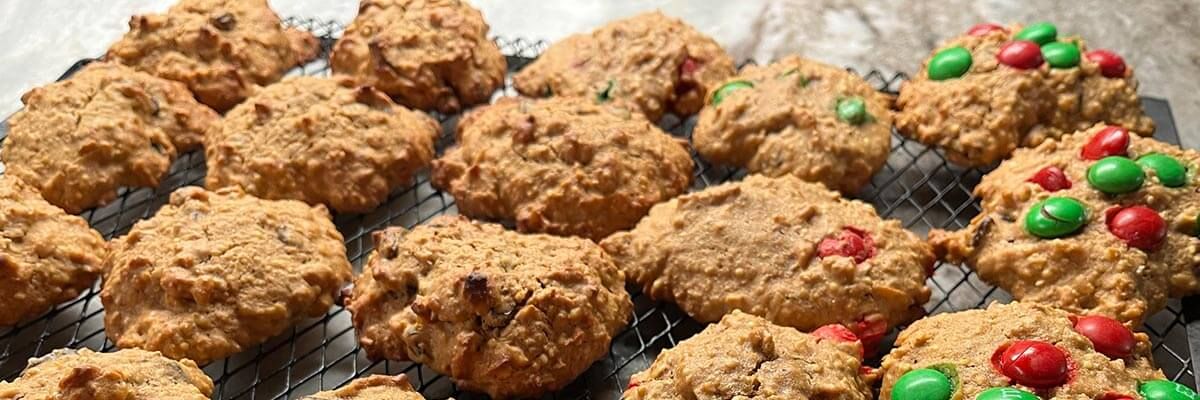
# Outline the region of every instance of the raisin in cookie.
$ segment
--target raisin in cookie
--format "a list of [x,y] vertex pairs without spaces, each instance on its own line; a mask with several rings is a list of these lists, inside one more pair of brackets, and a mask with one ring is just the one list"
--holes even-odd
[[667,111],[686,117],[697,112],[702,108],[705,95],[720,82],[734,74],[734,62],[718,43],[681,21],[658,12],[647,12],[636,16],[612,22],[590,33],[572,35],[553,45],[513,77],[514,88],[524,95],[534,97],[562,96],[581,97],[600,102],[610,102],[628,109],[642,112],[650,119],[656,121]]
[[131,18],[129,31],[108,50],[105,58],[163,78],[185,83],[201,102],[219,111],[228,110],[254,92],[259,85],[267,85],[280,79],[286,71],[315,57],[318,50],[318,43],[314,35],[294,29],[282,27],[280,19],[269,7],[267,0],[181,0],[164,14],[137,15]]
[[1141,109],[1132,68],[1127,67],[1119,56],[1107,50],[1088,50],[1084,42],[1076,37],[1059,38],[1055,27],[1048,23],[1037,23],[1025,27],[984,24],[972,28],[968,34],[951,40],[941,46],[914,77],[902,85],[897,102],[896,127],[904,134],[929,145],[940,147],[951,161],[968,166],[985,166],[1004,159],[1017,147],[1027,147],[1104,122],[1126,126],[1132,132],[1146,136],[1154,132],[1154,123]]
[[336,73],[349,75],[362,82],[376,87],[394,97],[398,103],[418,109],[453,113],[475,104],[486,103],[494,92],[503,85],[507,63],[496,44],[487,38],[489,28],[480,12],[462,0],[361,0],[357,17],[334,46],[330,58],[331,69]]
[[99,353],[86,349],[58,349],[42,357],[29,360],[29,364],[19,377],[11,382],[0,382],[0,398],[27,400],[72,400],[159,399],[204,400],[209,399],[213,391],[213,381],[190,360],[174,361],[154,352],[132,349],[106,353]]
[[861,78],[843,69],[794,56],[763,66],[751,65],[710,93],[693,132],[693,141],[700,156],[716,163],[744,167],[750,172],[769,176],[794,175],[806,181],[819,182],[847,194],[856,193],[882,167],[890,152],[891,126],[890,97],[877,91]]
[[368,377],[357,379],[336,390],[320,392],[301,398],[301,400],[424,400],[423,396],[414,390],[405,375],[392,376],[374,375]]
[[494,398],[531,397],[563,387],[608,352],[610,342],[631,316],[632,303],[624,288],[624,276],[598,246],[588,240],[506,231],[499,225],[471,222],[460,216],[440,216],[410,231],[393,227],[374,233],[375,248],[346,301],[360,344],[370,358],[417,362],[452,378],[462,388],[486,393]]
[[894,221],[880,219],[869,204],[845,199],[818,184],[804,182],[790,175],[774,178],[753,175],[740,182],[729,183],[684,195],[655,206],[633,230],[612,235],[600,243],[621,269],[653,299],[675,302],[687,313],[700,322],[715,321],[736,309],[764,317],[776,324],[808,330],[831,323],[846,324],[871,345],[892,327],[919,317],[930,294],[924,283],[935,259],[928,245]]
[[670,136],[639,114],[577,98],[557,98],[538,100],[509,98],[468,114],[458,125],[457,145],[434,163],[432,183],[454,195],[460,212],[473,217],[515,221],[518,230],[578,236],[599,240],[613,232],[633,227],[653,205],[684,192],[690,184],[693,164],[685,143]]
[[854,335],[839,325],[822,328],[812,334],[802,333],[792,328],[775,325],[765,319],[735,311],[696,335],[661,353],[647,370],[634,375],[622,398],[632,400],[733,399],[816,399],[871,400],[873,375],[863,376],[862,346]]
[[110,255],[105,262],[106,273],[101,298],[104,306],[107,335],[120,347],[154,350],[174,359],[189,358],[202,364],[237,353],[283,331],[300,319],[321,316],[328,310],[341,287],[350,281],[351,271],[341,237],[323,206],[311,207],[298,201],[266,201],[229,189],[209,192],[197,187],[184,187],[171,194],[170,202],[151,218],[136,223],[128,234],[113,241]]
[[295,77],[267,87],[227,113],[222,122],[209,131],[206,141],[207,167],[206,186],[211,189],[233,186],[240,187],[248,193],[264,199],[293,199],[315,204],[325,204],[340,212],[367,212],[383,202],[392,190],[411,181],[417,170],[427,165],[434,157],[434,141],[440,133],[440,126],[429,116],[394,104],[386,95],[369,86],[357,86],[347,78]]
[[1018,300],[1050,304],[1070,312],[1102,314],[1133,323],[1163,308],[1168,297],[1200,293],[1200,227],[1196,221],[1200,213],[1200,184],[1193,173],[1200,165],[1200,151],[1186,150],[1151,139],[1138,137],[1122,127],[1098,125],[1090,129],[1062,137],[1060,141],[1048,141],[1035,148],[1021,149],[981,180],[974,193],[982,200],[982,212],[964,229],[957,232],[932,231],[930,238],[937,252],[950,262],[964,262],[974,268],[981,278],[1008,291]]
[[43,313],[55,305],[74,298],[92,286],[100,274],[104,255],[107,251],[107,244],[97,232],[91,229],[84,219],[66,213],[42,199],[37,190],[11,175],[0,175],[0,326],[12,325],[21,320]]
[[1147,391],[1171,382],[1163,381],[1163,374],[1153,366],[1150,353],[1151,345],[1146,334],[1133,332],[1118,322],[1105,317],[1075,316],[1046,306],[1023,303],[1006,305],[993,304],[985,310],[971,310],[934,316],[916,322],[899,334],[895,347],[882,362],[883,385],[880,398],[896,400],[952,400],[967,399],[990,400],[1090,399],[1144,398],[1148,400],[1166,400],[1175,398],[1154,396]]
[[117,189],[123,186],[152,187],[157,185],[177,153],[199,147],[205,129],[219,120],[219,115],[195,101],[183,85],[138,72],[130,68],[110,63],[93,63],[68,79],[31,90],[21,97],[26,107],[9,118],[10,129],[1,154],[7,169],[5,173],[14,175],[37,188],[47,201],[72,213],[107,203],[116,197]]

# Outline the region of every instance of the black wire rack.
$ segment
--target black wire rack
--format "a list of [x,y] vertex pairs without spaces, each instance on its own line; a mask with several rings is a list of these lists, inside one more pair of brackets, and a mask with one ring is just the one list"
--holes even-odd
[[[354,378],[371,374],[405,374],[428,399],[479,399],[485,396],[459,391],[451,380],[413,363],[370,361],[357,346],[348,311],[337,305],[323,317],[304,321],[261,345],[203,368],[216,384],[215,399],[287,399],[338,387]],[[905,227],[925,236],[931,228],[962,228],[981,210],[971,191],[987,170],[961,168],[948,163],[940,153],[895,134],[888,162],[857,198],[873,204],[882,216],[902,221]],[[637,287],[629,286],[635,306],[630,326],[615,337],[609,353],[563,390],[545,397],[551,399],[618,399],[631,375],[646,368],[663,349],[672,347],[704,328],[671,304],[652,302]],[[30,359],[62,347],[114,350],[114,344],[106,338],[97,287],[37,318],[0,330],[0,379],[14,379]],[[348,256],[358,273],[373,246],[369,233],[387,226],[414,227],[436,215],[457,213],[453,197],[430,186],[428,172],[421,173],[414,184],[392,193],[386,203],[370,213],[334,216],[335,223],[344,236]],[[81,214],[108,239],[124,235],[136,221],[151,216],[177,187],[202,184],[206,169],[202,152],[183,154],[172,166],[168,175],[157,188],[123,189],[114,203]],[[1200,299],[1172,300],[1165,310],[1147,319],[1143,330],[1152,337],[1154,358],[1169,378],[1195,387],[1195,351],[1200,345],[1200,323],[1187,324],[1200,318]],[[934,294],[925,309],[931,314],[982,307],[993,301],[1011,301],[1010,295],[982,281],[965,266],[939,263],[929,283]],[[319,59],[291,73],[322,76],[329,74],[326,57],[343,26],[333,22],[288,18],[287,24],[310,31],[320,37],[323,49]],[[495,39],[508,58],[510,72],[521,69],[546,48],[544,42],[501,38]],[[692,153],[696,165],[693,191],[745,176],[745,171],[710,165]],[[1179,143],[1167,102],[1145,98],[1144,106],[1158,124],[1159,140]],[[905,75],[871,71],[861,75],[880,90],[894,94]],[[690,139],[695,118],[682,120],[669,115],[659,124],[674,135]],[[435,114],[445,129],[437,145],[439,154],[452,142],[457,116]],[[83,59],[64,74],[64,78],[91,61]],[[516,95],[508,81],[499,96]],[[0,126],[0,144],[7,135],[7,123]]]

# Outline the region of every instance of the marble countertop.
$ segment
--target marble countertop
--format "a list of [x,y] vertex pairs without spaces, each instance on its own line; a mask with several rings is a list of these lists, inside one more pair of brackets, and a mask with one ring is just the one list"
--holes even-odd
[[[1137,70],[1142,94],[1169,100],[1185,146],[1200,147],[1200,42],[1196,40],[1200,17],[1200,1],[1116,1],[1034,2],[997,0],[887,1],[845,0],[687,0],[583,0],[563,1],[525,0],[472,0],[490,22],[494,35],[552,41],[574,32],[587,31],[607,21],[655,8],[683,19],[717,39],[738,59],[766,61],[793,53],[859,69],[875,68],[887,72],[912,72],[941,39],[955,35],[978,21],[1023,22],[1046,20],[1055,22],[1062,33],[1079,34],[1093,46],[1117,50]],[[164,10],[175,0],[45,0],[0,2],[0,37],[6,38],[0,46],[0,80],[0,115],[9,115],[20,107],[19,96],[30,88],[51,81],[79,58],[98,56],[127,29],[127,22],[131,14]],[[346,23],[354,17],[358,0],[271,0],[279,15],[309,17]]]

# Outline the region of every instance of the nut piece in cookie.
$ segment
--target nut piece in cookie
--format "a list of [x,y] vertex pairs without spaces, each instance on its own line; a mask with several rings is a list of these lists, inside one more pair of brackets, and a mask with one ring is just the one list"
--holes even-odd
[[526,96],[537,97],[562,96],[581,97],[600,103],[610,103],[645,114],[650,120],[656,121],[667,111],[686,117],[700,111],[706,94],[735,72],[734,62],[718,43],[680,20],[655,11],[612,22],[590,33],[572,35],[552,45],[533,62],[514,76],[513,83],[517,91]]
[[7,168],[6,174],[13,174],[38,189],[47,201],[72,213],[104,204],[115,198],[119,187],[155,187],[167,171],[177,153],[198,148],[205,128],[220,119],[216,113],[195,101],[183,85],[138,72],[130,68],[110,63],[95,63],[84,68],[69,79],[33,89],[21,97],[25,107],[9,118],[10,131],[0,154]]
[[325,204],[339,212],[367,212],[384,202],[392,190],[411,181],[417,170],[429,164],[434,155],[434,141],[440,133],[440,126],[429,116],[394,104],[386,95],[369,86],[358,86],[347,78],[295,77],[267,87],[228,112],[223,120],[211,129],[206,139],[207,175],[206,186],[211,189],[236,186],[255,196],[266,199],[296,199],[312,204]]
[[228,110],[254,92],[258,86],[277,82],[286,71],[316,57],[319,46],[316,37],[306,32],[282,27],[280,19],[269,7],[267,0],[180,0],[164,14],[137,15],[131,18],[129,32],[110,47],[105,58],[166,79],[185,83],[200,101],[218,111]]
[[794,175],[809,182],[818,182],[846,194],[857,193],[884,164],[890,152],[892,115],[889,96],[877,91],[860,77],[843,69],[794,56],[763,66],[750,65],[709,93],[694,130],[693,139],[698,153],[706,159],[717,163],[744,167],[750,172],[769,176]]
[[351,266],[347,260],[341,234],[335,228],[324,206],[312,207],[297,201],[266,201],[229,189],[209,192],[197,187],[184,187],[171,194],[170,202],[152,217],[135,224],[127,235],[113,240],[111,253],[105,261],[106,274],[101,295],[105,311],[106,334],[120,347],[156,350],[173,359],[189,358],[202,364],[232,355],[282,332],[296,321],[323,315],[351,276]]
[[330,65],[334,73],[352,76],[361,83],[376,87],[392,96],[398,103],[418,109],[454,113],[473,105],[487,102],[493,93],[503,85],[507,64],[497,45],[487,38],[489,28],[480,12],[465,1],[455,0],[361,0],[359,14],[332,49]]
[[55,305],[74,298],[92,286],[99,276],[107,246],[104,240],[84,219],[66,213],[42,199],[38,191],[12,175],[0,175],[0,326],[8,326],[46,311]]
[[653,299],[675,302],[688,314],[700,322],[716,321],[736,309],[766,318],[773,323],[808,331],[827,324],[840,323],[850,328],[871,348],[890,328],[919,317],[931,292],[924,284],[934,260],[930,246],[902,227],[898,221],[880,219],[869,204],[846,199],[818,184],[805,182],[789,175],[773,179],[753,174],[742,181],[724,184],[681,196],[654,207],[635,229],[610,235],[600,244],[622,270]]
[[[1139,395],[1147,383],[1152,386],[1165,383],[1162,372],[1155,368],[1150,355],[1151,345],[1146,334],[1133,332],[1118,322],[1104,317],[1076,316],[1050,307],[1027,303],[1015,303],[1006,305],[994,304],[983,310],[971,310],[933,316],[917,321],[900,333],[894,349],[882,360],[883,385],[880,398],[900,400],[921,399],[967,399],[996,400],[1157,398]],[[1115,347],[1122,348],[1120,355],[1110,350]]]
[[455,196],[460,212],[471,217],[515,221],[520,231],[579,236],[599,240],[616,231],[633,227],[653,205],[685,192],[691,181],[693,164],[685,143],[670,136],[639,114],[616,108],[597,105],[587,99],[563,97],[540,100],[510,98],[472,112],[458,124],[457,145],[434,163],[432,183]]
[[463,389],[485,393],[496,399],[533,397],[562,388],[608,352],[612,337],[627,324],[633,305],[624,288],[624,276],[598,246],[589,240],[507,231],[498,225],[469,221],[460,216],[440,216],[410,231],[392,227],[375,233],[375,248],[346,301],[360,344],[370,358],[417,362],[451,378]]
[[1165,307],[1166,299],[1200,293],[1200,238],[1196,219],[1200,216],[1200,183],[1193,172],[1200,166],[1200,153],[1138,136],[1119,126],[1101,125],[1029,148],[1017,150],[1012,157],[982,179],[974,194],[981,199],[982,211],[965,229],[956,232],[932,231],[929,240],[946,261],[971,265],[982,279],[1008,291],[1018,300],[1048,304],[1075,313],[1100,314],[1135,323]]
[[158,353],[134,349],[120,350],[110,353],[98,353],[88,349],[58,349],[42,357],[29,359],[29,365],[20,376],[11,382],[0,381],[0,398],[28,400],[89,399],[105,400],[112,399],[159,399],[204,400],[209,399],[213,390],[213,381],[190,360],[173,361]]
[[1150,135],[1154,130],[1154,123],[1141,109],[1132,68],[1128,68],[1120,57],[1108,50],[1089,50],[1083,40],[1075,37],[1058,38],[1057,29],[1048,22],[1026,26],[1014,25],[1009,27],[987,24],[978,26],[965,35],[951,40],[937,49],[913,78],[902,85],[897,102],[896,126],[901,133],[942,150],[952,162],[969,166],[986,166],[1002,160],[1018,147],[1029,147],[1101,123],[1121,124],[1135,134]]
[[862,345],[855,336],[840,325],[832,325],[809,335],[791,328],[775,325],[765,319],[740,312],[734,311],[696,335],[661,353],[648,369],[632,376],[623,398],[630,400],[681,399],[749,399],[754,398],[871,400],[873,375],[863,376]]
[[414,390],[405,375],[392,376],[378,375],[373,375],[368,377],[356,379],[339,389],[317,393],[301,398],[301,400],[424,400],[423,396]]

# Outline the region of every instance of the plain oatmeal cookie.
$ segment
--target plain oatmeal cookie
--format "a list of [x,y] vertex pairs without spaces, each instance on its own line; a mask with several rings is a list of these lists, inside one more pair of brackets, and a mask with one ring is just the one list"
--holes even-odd
[[141,399],[204,400],[209,399],[213,391],[213,381],[190,360],[173,361],[158,353],[134,349],[120,350],[110,353],[99,353],[86,349],[58,349],[42,357],[29,360],[28,367],[12,382],[0,382],[0,398],[19,400],[102,400]]
[[424,400],[424,397],[413,389],[406,376],[402,375],[395,376],[373,375],[372,376],[356,379],[344,386],[335,390],[320,392],[301,398],[301,400]]

